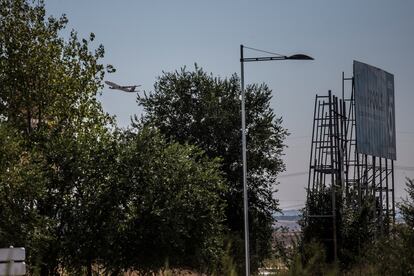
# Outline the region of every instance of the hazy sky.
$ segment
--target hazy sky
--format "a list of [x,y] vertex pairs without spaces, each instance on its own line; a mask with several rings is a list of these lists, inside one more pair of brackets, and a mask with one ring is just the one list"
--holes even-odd
[[[376,0],[330,1],[326,0],[298,1],[257,0],[253,1],[208,1],[184,0],[166,1],[53,0],[45,0],[48,12],[56,16],[65,13],[69,19],[69,29],[73,28],[79,32],[80,36],[87,37],[90,32],[95,32],[97,43],[102,43],[107,51],[104,62],[114,65],[118,71],[114,74],[107,75],[107,79],[122,84],[141,84],[144,90],[151,91],[156,78],[164,71],[171,71],[186,65],[191,70],[195,62],[209,72],[224,77],[240,71],[239,44],[287,55],[300,52],[313,56],[315,61],[280,61],[245,64],[246,83],[266,82],[273,91],[272,107],[278,115],[283,117],[284,125],[292,133],[286,142],[290,146],[285,152],[287,171],[283,174],[302,173],[298,175],[280,178],[278,197],[283,208],[299,207],[304,203],[307,177],[304,173],[308,170],[314,98],[316,93],[325,95],[330,88],[338,97],[341,93],[341,75],[343,70],[348,78],[352,75],[352,63],[354,59],[379,67],[395,75],[397,150],[397,166],[406,168],[396,170],[396,199],[405,196],[404,181],[405,176],[414,177],[414,1],[390,1]],[[116,115],[119,126],[128,126],[131,115],[141,113],[133,94],[119,93],[105,88],[101,100],[106,112]],[[246,51],[246,56],[256,56],[256,53]]]

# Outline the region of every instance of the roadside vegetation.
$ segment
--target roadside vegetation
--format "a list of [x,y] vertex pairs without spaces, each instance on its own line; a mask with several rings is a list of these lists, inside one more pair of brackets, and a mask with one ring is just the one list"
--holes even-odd
[[[314,218],[318,221],[304,223],[304,219],[300,222],[302,226],[302,232],[292,239],[292,247],[281,246],[277,242],[273,257],[267,261],[269,271],[274,271],[272,275],[377,275],[414,275],[414,180],[406,178],[406,189],[408,196],[398,206],[402,218],[391,228],[389,235],[373,237],[374,226],[366,223],[369,207],[367,205],[359,214],[352,210],[345,210],[341,215],[342,219],[338,223],[339,234],[338,253],[338,258],[335,263],[332,248],[332,223],[321,222],[322,218]],[[319,195],[324,199],[324,204],[318,207],[329,210],[329,201],[330,191],[326,191],[328,196]],[[308,207],[315,208],[315,202]]]
[[[104,112],[97,96],[101,93],[105,74],[116,72],[112,65],[103,65],[104,47],[96,43],[93,32],[88,38],[79,38],[75,29],[65,38],[62,34],[68,23],[66,16],[47,17],[43,1],[15,0],[0,0],[0,247],[21,246],[26,248],[29,275],[119,275],[128,271],[137,271],[144,275],[183,269],[214,275],[240,275],[244,268],[243,221],[239,94],[240,88],[238,75],[222,79],[205,72],[197,64],[193,70],[183,68],[174,72],[163,72],[154,85],[154,90],[137,98],[137,104],[144,106],[144,113],[126,129],[118,129],[115,118]],[[265,84],[247,86],[246,97],[248,141],[252,271],[256,271],[272,253],[273,214],[279,210],[274,194],[277,175],[285,169],[281,157],[287,133],[270,107],[271,91]]]
[[[238,75],[222,78],[206,72],[196,64],[191,70],[185,67],[172,72],[163,72],[156,81],[153,90],[137,96],[137,104],[145,109],[141,116],[134,116],[128,129],[118,129],[115,118],[105,113],[97,97],[102,90],[105,75],[115,72],[114,66],[101,64],[105,47],[96,44],[93,32],[88,38],[80,38],[74,29],[66,38],[62,34],[68,23],[66,16],[47,17],[43,1],[17,0],[0,0],[0,247],[19,246],[26,247],[28,275],[120,275],[137,272],[141,275],[176,275],[187,272],[209,275],[244,275],[243,199],[240,124],[240,81]],[[301,222],[302,230],[287,247],[275,238],[274,232],[286,230],[274,228],[274,214],[280,211],[275,188],[278,176],[285,168],[281,158],[285,147],[284,140],[288,134],[282,126],[282,120],[270,107],[271,91],[266,84],[254,84],[246,86],[247,134],[251,267],[254,275],[264,275],[265,270],[276,275],[414,275],[414,180],[407,179],[408,197],[398,206],[403,221],[392,226],[389,235],[375,236],[368,204],[359,213],[350,207],[337,214],[338,256],[336,262],[332,253],[331,224],[320,218]],[[331,204],[328,189],[325,194],[311,195],[307,205],[322,214]]]

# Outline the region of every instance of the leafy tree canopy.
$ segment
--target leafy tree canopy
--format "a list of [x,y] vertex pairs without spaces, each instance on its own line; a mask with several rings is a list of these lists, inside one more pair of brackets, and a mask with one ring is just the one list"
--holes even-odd
[[[183,144],[187,143],[199,146],[212,158],[222,158],[221,169],[230,188],[223,196],[227,203],[226,214],[226,223],[232,233],[238,263],[242,266],[244,253],[243,246],[242,162],[241,157],[240,83],[239,79],[235,74],[226,80],[206,73],[196,65],[194,71],[189,71],[185,68],[174,72],[165,72],[158,79],[151,94],[143,96],[138,96],[138,103],[144,107],[146,113],[141,120],[135,119],[136,126],[142,124],[156,127],[166,138]],[[271,91],[266,84],[254,85],[246,86],[246,111],[248,172],[252,259],[254,268],[270,253],[271,237],[274,219],[272,215],[278,210],[278,203],[274,196],[277,174],[285,169],[281,157],[284,146],[283,141],[288,132],[281,126],[282,120],[276,116],[270,107]]]
[[406,224],[412,229],[414,229],[414,179],[411,179],[407,178],[406,181],[406,191],[408,194],[407,198],[403,200],[403,201],[399,206],[402,215]]
[[121,226],[112,258],[119,256],[116,262],[118,267],[133,268],[145,272],[152,271],[156,272],[167,264],[173,268],[189,267],[199,271],[204,271],[215,268],[222,254],[224,209],[224,202],[219,196],[227,190],[219,170],[219,159],[209,160],[201,150],[194,146],[175,143],[168,143],[156,130],[144,128],[137,134],[130,133],[123,136],[120,155],[119,177],[120,201],[116,224]]
[[[100,245],[98,237],[103,237],[90,229],[99,228],[99,221],[103,216],[93,212],[102,186],[111,179],[111,154],[104,155],[105,151],[111,148],[114,141],[108,128],[112,123],[112,119],[105,113],[96,98],[105,70],[100,61],[104,54],[104,48],[99,45],[95,51],[90,50],[90,43],[95,39],[92,33],[88,39],[79,40],[74,30],[67,41],[60,36],[60,31],[66,27],[67,20],[65,16],[58,18],[51,17],[47,18],[44,4],[41,0],[37,4],[22,0],[0,0],[0,133],[2,140],[0,171],[0,198],[1,203],[0,218],[5,223],[0,226],[0,243],[4,246],[26,246],[28,254],[28,261],[32,269],[37,267],[42,275],[55,273],[60,264],[74,263],[75,256],[80,256],[84,259],[76,265],[82,265],[96,258],[96,247],[89,247],[77,237],[82,236],[96,245]],[[113,71],[110,65],[108,71]]]
[[[218,158],[209,158],[196,146],[168,142],[156,131],[149,129],[139,129],[139,134],[114,130],[112,118],[105,113],[96,97],[106,70],[100,62],[105,50],[101,45],[91,51],[94,34],[87,39],[79,39],[74,30],[66,41],[59,34],[67,25],[67,17],[47,18],[43,1],[35,3],[22,0],[0,0],[0,222],[0,245],[4,247],[11,245],[27,247],[30,274],[55,275],[61,270],[73,275],[92,274],[92,268],[101,265],[113,273],[133,268],[143,271],[156,271],[165,266],[166,262],[175,267],[187,266],[204,272],[216,265],[222,254],[225,203],[220,195],[227,193],[227,187],[219,170]],[[108,72],[114,69],[109,65]]]
[[[67,41],[62,38],[59,32],[66,27],[68,21],[65,16],[58,18],[51,17],[46,18],[44,5],[42,1],[37,5],[32,5],[23,0],[0,0],[0,81],[1,85],[0,104],[0,118],[12,124],[28,134],[34,130],[49,127],[60,129],[71,127],[71,131],[93,129],[109,122],[109,117],[102,112],[101,106],[95,97],[99,88],[104,75],[104,66],[98,62],[104,56],[104,49],[101,44],[94,52],[89,50],[89,44],[93,41],[95,36],[91,33],[89,39],[79,40],[76,32],[72,31]],[[108,70],[113,71],[113,67],[109,66]]]

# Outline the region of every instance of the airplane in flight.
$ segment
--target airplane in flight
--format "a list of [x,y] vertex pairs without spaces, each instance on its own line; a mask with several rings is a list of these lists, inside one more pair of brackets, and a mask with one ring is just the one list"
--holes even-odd
[[107,81],[104,82],[111,87],[108,88],[113,89],[120,90],[126,92],[139,92],[135,90],[136,88],[142,86],[140,85],[126,86],[122,86],[117,84],[113,82]]

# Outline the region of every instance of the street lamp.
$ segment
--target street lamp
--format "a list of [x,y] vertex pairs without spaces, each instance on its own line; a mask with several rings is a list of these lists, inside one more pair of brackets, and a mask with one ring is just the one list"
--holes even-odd
[[[241,103],[242,135],[242,148],[243,170],[243,188],[244,210],[245,249],[245,254],[246,276],[250,276],[250,264],[249,241],[249,233],[248,210],[248,201],[247,178],[247,171],[246,148],[246,134],[245,127],[246,129],[245,101],[244,78],[244,63],[247,62],[272,61],[275,60],[313,60],[313,58],[309,56],[302,54],[297,54],[289,56],[281,55],[240,45],[240,52],[241,74],[241,89],[242,99]],[[245,58],[243,52],[244,48],[245,48],[274,55],[275,56],[259,57],[249,58]]]

